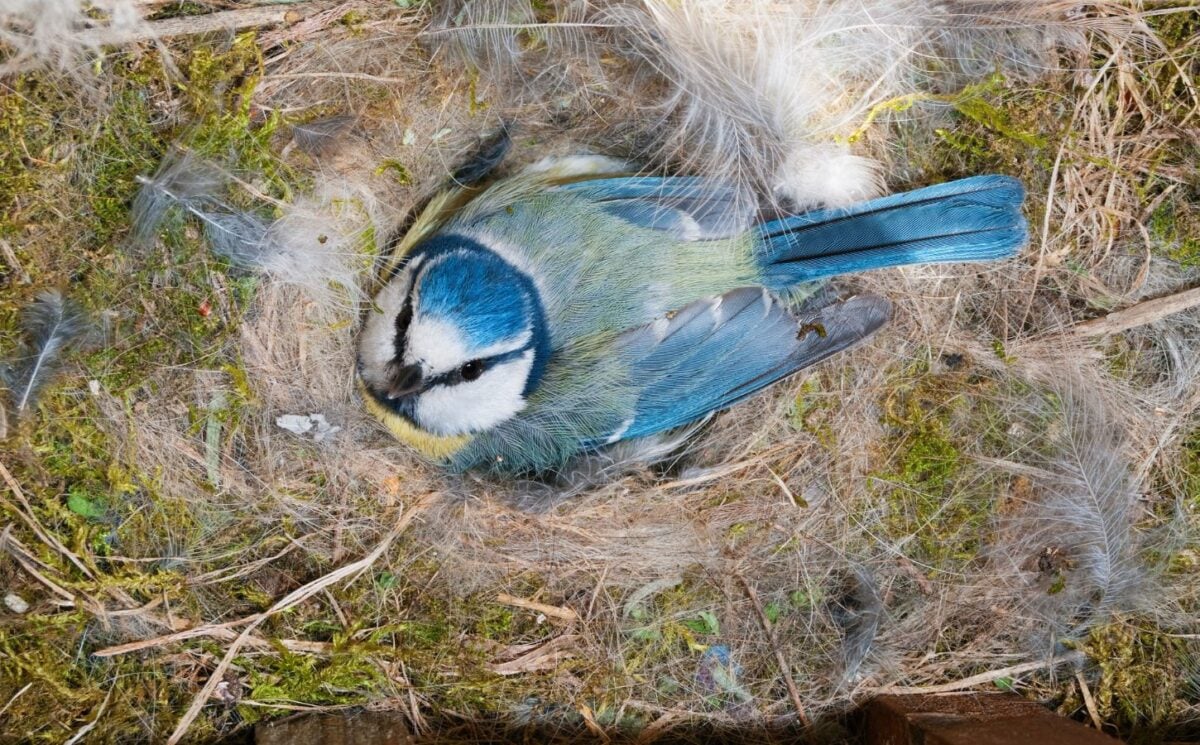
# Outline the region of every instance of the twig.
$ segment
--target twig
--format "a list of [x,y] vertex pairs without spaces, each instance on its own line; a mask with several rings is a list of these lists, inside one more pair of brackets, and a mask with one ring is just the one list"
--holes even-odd
[[315,72],[283,73],[275,73],[264,76],[263,81],[284,80],[325,79],[336,79],[359,80],[384,84],[393,84],[408,83],[412,81],[402,78],[374,75],[366,73],[346,71],[342,72]]
[[807,716],[797,688],[790,672],[790,668],[777,640],[773,627],[762,606],[755,590],[741,574],[734,574],[736,578],[750,600],[754,608],[774,653],[790,697],[800,723],[806,728],[810,727],[811,723]]
[[23,268],[19,262],[10,244],[5,239],[0,239],[0,257],[3,257],[5,261],[14,271],[17,275],[21,284],[30,284],[32,280],[29,274]]
[[755,458],[710,471],[695,477],[677,480],[658,485],[658,489],[669,489],[689,487],[721,479],[734,473],[759,464],[761,459]]
[[35,518],[32,507],[26,498],[18,483],[1,461],[0,464],[0,475],[6,483],[12,493],[20,503],[24,510],[14,508],[5,500],[0,500],[0,504],[7,504],[33,531],[38,538],[64,556],[79,568],[87,578],[94,579],[92,572],[77,555],[72,552],[54,536],[46,531]]
[[82,44],[91,46],[110,45],[122,45],[140,41],[177,36],[204,34],[219,31],[228,31],[281,24],[290,24],[298,22],[306,15],[323,10],[331,5],[330,0],[313,0],[294,4],[234,9],[204,15],[173,18],[150,22],[128,29],[95,28],[82,31],[77,38]]
[[360,708],[362,704],[309,705],[305,704],[285,703],[274,701],[259,701],[252,699],[241,699],[236,702],[238,706],[248,706],[300,712],[317,713],[343,711],[351,709]]
[[1075,677],[1080,689],[1081,695],[1083,699],[1090,718],[1096,730],[1102,731],[1102,722],[1097,710],[1096,703],[1084,676],[1082,671],[1077,671]]
[[0,718],[4,715],[14,702],[30,688],[31,688],[34,683],[30,682],[16,692],[0,710]]
[[231,629],[254,621],[260,614],[249,616],[219,624],[207,624],[161,636],[104,648],[93,652],[92,656],[101,658],[121,655],[161,646],[199,637],[209,637],[222,638]]
[[405,687],[407,692],[409,708],[408,717],[415,735],[421,735],[426,731],[427,725],[420,710],[420,706],[416,697],[415,688],[409,679],[404,661],[401,658],[398,662],[400,670],[400,680]]
[[1035,466],[1031,466],[1005,459],[982,456],[972,456],[972,460],[980,464],[1006,470],[1012,473],[1032,478],[1047,479],[1054,479],[1058,477],[1052,472]]
[[182,716],[168,741],[168,745],[174,745],[182,739],[220,682],[233,659],[258,626],[272,616],[302,603],[326,588],[345,580],[352,581],[375,563],[378,559],[404,531],[412,521],[430,505],[437,495],[429,493],[404,513],[393,528],[368,555],[304,585],[280,599],[266,611],[251,617],[250,623],[231,644],[202,689],[193,699],[187,712]]
[[1041,670],[1052,669],[1067,664],[1077,664],[1086,660],[1086,654],[1075,651],[1046,660],[1021,664],[991,671],[948,683],[929,686],[886,686],[871,691],[877,694],[933,694],[959,691],[983,684],[993,682],[999,679]]
[[584,722],[587,729],[605,745],[611,742],[611,739],[605,731],[597,722],[591,709],[585,704],[580,703],[577,707],[577,710]]
[[99,707],[93,720],[76,731],[74,735],[64,742],[64,745],[74,745],[82,740],[96,727],[108,704],[111,698],[114,688],[110,687],[103,701]]
[[37,561],[19,541],[11,535],[11,523],[0,534],[0,551],[6,551],[20,564],[23,569],[52,592],[57,595],[67,604],[73,606],[76,601],[74,596],[68,591],[41,573],[34,565]]
[[547,616],[569,621],[574,621],[578,619],[578,614],[570,608],[550,605],[524,599],[504,593],[499,593],[496,598],[496,602],[537,612]]
[[[192,638],[204,637],[229,642],[236,640],[239,634],[232,630],[237,626],[252,622],[259,614],[218,625],[208,624],[162,636],[105,648],[92,653],[93,657],[106,658],[162,646]],[[311,654],[329,654],[333,647],[330,643],[291,639],[276,639],[275,641],[290,651]],[[273,644],[265,639],[253,635],[246,643],[256,649],[270,649]]]
[[1077,335],[1085,337],[1105,336],[1156,322],[1170,315],[1200,306],[1200,286],[1163,297],[1140,302],[1128,308],[1076,325],[1072,331]]
[[230,573],[231,568],[225,568],[211,571],[187,580],[189,585],[217,584],[231,581],[255,572],[265,566],[276,561],[301,546],[307,536],[301,536],[286,545],[279,551],[272,555],[258,559],[238,568]]
[[680,717],[678,713],[669,711],[663,713],[644,728],[638,735],[636,742],[639,745],[648,745],[671,730],[678,724]]

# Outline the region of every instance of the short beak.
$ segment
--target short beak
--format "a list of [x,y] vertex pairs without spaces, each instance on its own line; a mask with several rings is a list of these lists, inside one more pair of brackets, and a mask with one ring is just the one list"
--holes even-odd
[[421,390],[423,383],[422,371],[420,366],[415,364],[397,366],[392,369],[386,395],[389,400],[403,397]]

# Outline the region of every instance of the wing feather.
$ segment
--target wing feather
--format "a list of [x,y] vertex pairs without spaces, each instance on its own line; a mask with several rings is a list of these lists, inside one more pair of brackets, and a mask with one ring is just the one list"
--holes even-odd
[[617,342],[617,353],[625,357],[632,369],[631,377],[642,387],[632,421],[621,434],[622,439],[641,437],[674,428],[735,404],[784,377],[812,365],[867,338],[890,320],[891,306],[887,300],[873,296],[859,296],[793,315],[784,304],[759,288],[741,288],[716,298],[691,304],[667,321],[666,327],[652,324],[628,331]]

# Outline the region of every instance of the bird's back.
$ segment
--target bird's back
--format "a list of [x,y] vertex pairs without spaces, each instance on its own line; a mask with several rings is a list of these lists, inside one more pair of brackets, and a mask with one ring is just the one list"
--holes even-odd
[[533,279],[541,294],[555,347],[596,334],[615,333],[652,321],[697,300],[721,294],[736,287],[756,284],[756,272],[747,233],[726,237],[689,236],[678,231],[638,222],[637,215],[613,210],[612,205],[577,190],[551,189],[524,192],[502,186],[493,193],[483,193],[469,211],[445,225],[442,231],[466,235],[497,253]]

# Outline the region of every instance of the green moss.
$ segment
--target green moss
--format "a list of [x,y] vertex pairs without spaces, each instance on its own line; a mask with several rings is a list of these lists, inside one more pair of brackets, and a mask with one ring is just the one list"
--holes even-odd
[[34,201],[39,163],[43,168],[53,156],[54,123],[49,113],[37,104],[53,95],[37,79],[26,76],[19,76],[6,83],[0,83],[0,238],[13,235],[19,231],[29,202]]
[[[235,662],[246,670],[248,697],[259,704],[277,703],[286,705],[301,702],[308,704],[338,704],[360,702],[366,697],[384,692],[391,684],[368,645],[348,645],[338,646],[328,658],[289,652],[285,647],[277,646],[274,654],[239,658]],[[271,709],[243,704],[238,707],[243,720],[251,723],[271,713]]]
[[101,123],[98,135],[79,162],[81,181],[79,185],[91,212],[92,240],[98,245],[106,244],[126,229],[129,217],[129,205],[140,187],[135,177],[154,171],[165,147],[161,133],[155,129],[146,91],[135,88],[123,88],[115,94],[110,104],[111,110]]
[[837,398],[826,387],[828,373],[823,372],[806,379],[795,396],[789,412],[789,420],[793,428],[811,434],[824,448],[833,449],[836,445],[836,437],[834,433],[833,420],[838,415]]
[[[187,146],[199,155],[228,165],[236,170],[253,175],[263,183],[267,197],[290,201],[295,187],[303,185],[304,180],[277,157],[271,141],[284,123],[282,115],[274,111],[265,113],[253,107],[253,95],[262,77],[262,55],[254,32],[239,34],[228,48],[202,47],[193,50],[187,65],[187,82],[180,86],[196,123],[185,139]],[[243,195],[236,195],[246,202],[238,206],[249,208],[260,206]]]
[[[31,534],[11,513],[15,536],[45,565],[42,571],[67,590],[111,608],[167,598],[175,618],[196,619],[206,617],[179,567],[201,571],[216,547],[249,555],[278,551],[287,526],[242,524],[233,536],[226,529],[232,518],[221,506],[162,493],[164,474],[137,472],[131,448],[143,434],[119,431],[98,404],[102,399],[125,409],[130,428],[137,429],[141,410],[173,399],[171,368],[223,372],[225,404],[213,413],[220,446],[245,447],[237,440],[252,397],[244,369],[225,350],[253,293],[254,281],[229,275],[229,266],[211,258],[196,232],[180,221],[163,229],[163,251],[140,252],[124,246],[138,174],[153,172],[167,145],[180,135],[156,113],[155,98],[172,94],[153,52],[135,58],[110,57],[108,99],[98,103],[73,89],[32,76],[10,79],[0,89],[0,238],[7,238],[32,285],[0,295],[0,353],[6,354],[18,342],[18,311],[37,289],[59,284],[90,312],[95,329],[87,344],[69,356],[63,373],[43,394],[34,412],[11,426],[5,463],[20,483],[38,521],[81,558],[91,578]],[[97,716],[99,706],[109,699],[95,735],[99,740],[163,739],[194,693],[161,666],[143,666],[137,658],[92,661],[89,650],[115,642],[110,629],[83,610],[40,614],[52,598],[42,586],[20,573],[5,584],[35,606],[29,614],[0,617],[0,691],[34,684],[9,710],[32,740],[61,742]],[[222,74],[188,80],[195,101],[206,101],[199,141],[214,150],[242,149],[251,167],[266,162],[273,129],[253,123],[245,87],[227,84],[239,71],[218,59]],[[279,594],[257,577],[208,589],[205,600],[234,615],[260,609]],[[327,666],[315,665],[311,679],[348,682],[364,666],[339,654]],[[194,732],[201,737],[222,720],[203,717]],[[99,383],[101,398],[88,393],[88,380]],[[175,486],[186,483],[187,473],[170,475]],[[231,115],[225,106],[235,98],[240,106]]]
[[1193,11],[1189,11],[1185,3],[1180,3],[1181,12],[1174,12],[1151,14],[1146,16],[1145,21],[1167,48],[1173,50],[1193,42],[1200,33],[1200,15]]
[[968,461],[962,450],[974,428],[960,428],[963,420],[979,421],[987,416],[987,403],[971,394],[972,381],[968,373],[931,373],[922,365],[898,374],[883,402],[883,423],[890,431],[883,447],[889,458],[872,483],[886,504],[885,530],[893,540],[904,542],[905,553],[934,572],[948,571],[975,560],[993,509],[994,495],[989,481],[969,472]]
[[1191,267],[1200,266],[1200,206],[1200,193],[1189,195],[1171,195],[1158,206],[1147,221],[1147,228],[1157,247],[1167,256],[1185,266]]
[[1082,648],[1099,668],[1099,680],[1091,687],[1100,719],[1115,726],[1130,743],[1160,742],[1170,726],[1187,705],[1187,690],[1181,683],[1188,675],[1179,663],[1186,655],[1185,640],[1165,636],[1146,624],[1119,620],[1092,630]]

